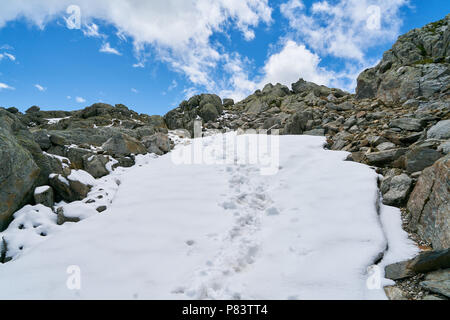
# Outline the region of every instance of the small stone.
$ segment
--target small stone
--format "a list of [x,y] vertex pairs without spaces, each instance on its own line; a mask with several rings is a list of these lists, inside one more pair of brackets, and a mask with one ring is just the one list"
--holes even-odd
[[101,213],[102,212],[106,210],[108,208],[104,205],[102,206],[100,206],[96,208],[97,212]]
[[34,192],[34,199],[36,204],[41,204],[48,207],[52,207],[54,203],[54,196],[53,189],[49,186],[45,185],[47,186],[41,186],[36,188]]

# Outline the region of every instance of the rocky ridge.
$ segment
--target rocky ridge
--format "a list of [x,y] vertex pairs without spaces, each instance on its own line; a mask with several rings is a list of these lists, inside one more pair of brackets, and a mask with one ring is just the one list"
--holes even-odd
[[[348,161],[360,162],[374,167],[380,175],[379,185],[383,203],[401,208],[405,229],[424,251],[425,258],[418,258],[387,270],[387,275],[398,281],[398,285],[385,290],[392,299],[446,299],[450,291],[449,253],[450,191],[449,179],[450,123],[450,57],[448,49],[450,34],[449,15],[442,20],[411,31],[400,37],[390,50],[386,52],[378,65],[360,74],[355,94],[319,85],[301,79],[289,87],[279,84],[269,84],[236,104],[232,99],[222,99],[214,94],[195,95],[162,117],[139,114],[122,105],[113,106],[99,103],[78,111],[42,111],[34,105],[23,114],[14,108],[0,109],[0,157],[5,165],[0,172],[0,230],[6,228],[14,212],[27,203],[39,203],[49,206],[55,201],[64,200],[69,202],[85,198],[91,187],[78,179],[69,179],[79,170],[85,171],[94,178],[101,178],[119,166],[125,167],[133,165],[135,155],[146,153],[164,154],[172,148],[173,144],[168,135],[169,130],[184,129],[192,134],[195,120],[202,121],[203,131],[218,130],[222,131],[254,129],[269,133],[318,135],[327,137],[327,148],[349,152]],[[66,221],[63,213],[57,212],[60,223]]]

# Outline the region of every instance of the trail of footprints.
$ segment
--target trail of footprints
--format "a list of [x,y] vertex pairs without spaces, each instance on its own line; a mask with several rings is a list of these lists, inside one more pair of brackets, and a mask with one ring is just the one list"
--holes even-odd
[[[258,232],[261,227],[261,220],[264,215],[278,214],[278,210],[271,206],[273,202],[267,194],[265,182],[259,174],[259,167],[246,165],[231,165],[226,167],[226,171],[229,176],[229,195],[219,205],[232,215],[234,220],[232,228],[224,235],[218,239],[221,243],[220,249],[214,257],[198,269],[190,286],[176,288],[173,293],[185,294],[188,299],[242,299],[237,287],[239,284],[231,283],[230,278],[233,274],[243,272],[250,267],[257,257],[260,246],[258,238]],[[211,237],[218,237],[218,235],[211,235]]]

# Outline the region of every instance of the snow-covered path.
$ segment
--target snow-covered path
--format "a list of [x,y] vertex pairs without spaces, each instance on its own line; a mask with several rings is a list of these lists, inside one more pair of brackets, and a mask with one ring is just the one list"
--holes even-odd
[[[274,175],[262,176],[258,165],[242,164],[176,165],[169,154],[155,159],[147,158],[124,175],[113,203],[107,211],[77,223],[54,235],[18,259],[0,266],[0,299],[30,298],[95,299],[376,299],[386,298],[382,289],[370,290],[367,286],[367,269],[385,249],[388,241],[390,249],[382,263],[390,263],[410,257],[417,251],[401,229],[399,210],[382,206],[380,217],[376,210],[377,196],[376,173],[368,167],[357,163],[344,161],[347,153],[323,150],[324,137],[282,136],[280,140],[280,171]],[[81,290],[69,290],[66,284],[69,275],[65,272],[70,265],[79,266],[81,273]],[[214,138],[203,138],[205,144],[214,144]]]

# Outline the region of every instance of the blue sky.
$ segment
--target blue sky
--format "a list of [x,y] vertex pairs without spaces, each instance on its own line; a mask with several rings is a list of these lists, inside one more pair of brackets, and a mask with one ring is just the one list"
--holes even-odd
[[75,110],[100,101],[113,104],[122,103],[141,113],[164,114],[194,93],[213,92],[223,97],[243,98],[268,82],[290,84],[300,78],[352,91],[360,71],[375,64],[400,34],[442,18],[450,12],[450,2],[443,0],[378,0],[353,0],[319,1],[283,0],[278,1],[256,0],[167,0],[163,1],[115,0],[62,0],[57,2],[50,0],[8,1],[0,0],[0,106],[7,107],[15,106],[23,111],[32,105],[38,105],[44,110],[60,109]]

